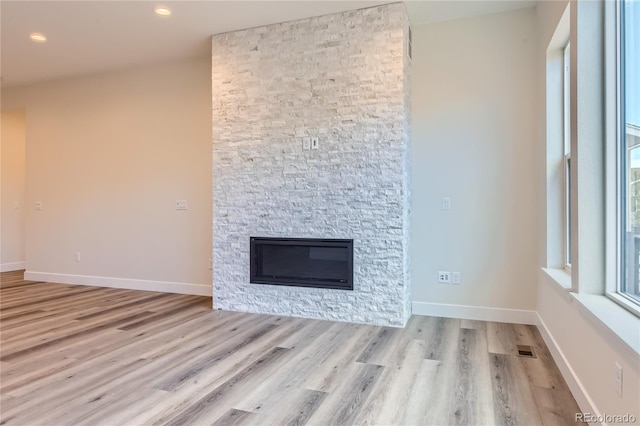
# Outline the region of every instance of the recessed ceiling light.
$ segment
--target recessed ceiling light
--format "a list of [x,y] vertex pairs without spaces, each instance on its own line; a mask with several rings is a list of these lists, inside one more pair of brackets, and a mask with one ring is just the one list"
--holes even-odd
[[169,8],[165,6],[157,6],[154,10],[156,14],[163,16],[167,16],[171,15],[171,12]]
[[43,42],[47,41],[47,37],[44,35],[40,33],[31,33],[29,37],[30,37],[30,39],[36,42]]

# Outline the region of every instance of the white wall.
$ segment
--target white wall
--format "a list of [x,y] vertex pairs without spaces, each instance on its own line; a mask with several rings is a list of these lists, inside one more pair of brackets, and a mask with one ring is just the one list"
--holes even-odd
[[[515,310],[535,310],[536,278],[536,181],[537,165],[533,159],[535,144],[535,109],[536,89],[534,8],[414,27],[412,130],[412,253],[414,313],[461,316],[482,311],[492,318],[499,318],[497,311],[482,310],[488,307]],[[437,284],[438,270],[461,272],[461,285]],[[441,197],[451,197],[452,210],[441,210]],[[480,309],[452,307],[442,309],[431,304],[469,305]],[[517,317],[509,316],[503,319],[512,320]]]
[[25,187],[25,115],[24,110],[2,112],[1,119],[1,187],[0,254],[0,272],[23,269],[25,264],[25,230],[24,209]]
[[[538,271],[537,308],[543,335],[581,408],[587,411],[610,415],[630,413],[640,419],[640,364],[638,355],[599,320],[591,314],[572,296],[558,286],[546,273]],[[537,42],[536,57],[536,71],[540,96],[537,101],[537,136],[535,158],[538,187],[537,202],[538,251],[537,255],[539,267],[547,266],[547,259],[552,259],[547,250],[547,212],[553,210],[553,206],[547,206],[547,195],[546,138],[546,106],[545,91],[546,51],[567,4],[566,0],[551,2],[539,2],[536,11]],[[616,362],[623,367],[623,395],[619,398],[614,387],[614,366]]]
[[[210,59],[151,67],[48,83],[22,88],[3,90],[3,107],[26,107],[27,118],[27,148],[26,241],[27,277],[55,281],[130,287],[204,294],[211,294],[211,272],[208,268],[211,251],[211,104]],[[177,211],[174,206],[177,199],[188,200],[187,211]],[[35,209],[36,200],[44,205],[40,212]],[[75,262],[75,252],[80,252],[80,262]]]
[[[620,415],[631,414],[640,420],[640,367],[637,354],[625,344],[569,294],[552,281],[547,274],[541,272],[538,293],[538,314],[541,319],[542,333],[574,396],[583,411],[598,414]],[[616,394],[614,375],[616,362],[623,369],[623,381],[622,398]]]

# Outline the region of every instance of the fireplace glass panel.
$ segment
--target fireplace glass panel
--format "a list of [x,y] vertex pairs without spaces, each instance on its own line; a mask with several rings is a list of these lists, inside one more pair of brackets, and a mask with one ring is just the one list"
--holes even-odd
[[352,240],[300,239],[277,239],[252,237],[251,242],[251,282],[258,284],[287,285],[326,288],[353,289]]

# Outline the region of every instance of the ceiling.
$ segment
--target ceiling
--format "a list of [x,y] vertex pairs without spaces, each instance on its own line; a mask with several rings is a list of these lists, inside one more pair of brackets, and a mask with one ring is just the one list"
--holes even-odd
[[[97,73],[189,58],[210,56],[210,36],[214,34],[384,4],[391,1],[334,1],[326,0],[252,1],[176,0],[172,1],[152,0],[125,1],[111,0],[104,1],[78,0],[58,1],[0,0],[0,66],[2,87],[22,85],[80,75]],[[533,6],[536,0],[415,0],[406,2],[412,26]],[[153,10],[159,4],[168,6],[172,12],[170,17],[157,16]],[[31,32],[42,32],[49,39],[44,43],[35,43],[28,38]]]

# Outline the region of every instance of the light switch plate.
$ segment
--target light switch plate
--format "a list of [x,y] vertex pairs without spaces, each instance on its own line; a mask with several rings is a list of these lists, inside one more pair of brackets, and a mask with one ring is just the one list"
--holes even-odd
[[450,210],[451,208],[451,198],[449,197],[443,197],[442,200],[442,209],[445,210]]

